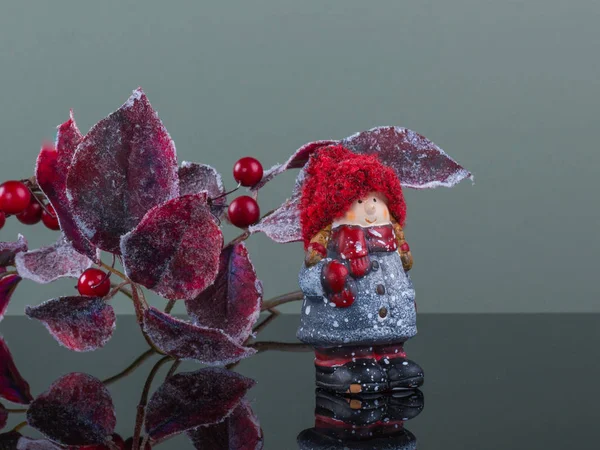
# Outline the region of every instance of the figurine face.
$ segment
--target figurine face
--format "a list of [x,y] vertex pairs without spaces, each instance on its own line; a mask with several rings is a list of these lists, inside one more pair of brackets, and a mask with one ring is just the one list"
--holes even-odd
[[365,227],[385,225],[391,223],[390,216],[385,195],[377,192],[371,192],[364,197],[354,202],[346,212],[344,216],[335,220],[332,225],[334,227],[341,225],[356,225]]

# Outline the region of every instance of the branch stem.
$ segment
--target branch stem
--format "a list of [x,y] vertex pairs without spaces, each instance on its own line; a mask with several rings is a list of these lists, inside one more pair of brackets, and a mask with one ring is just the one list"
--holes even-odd
[[121,379],[126,377],[132,373],[144,363],[148,359],[155,354],[155,350],[151,348],[136,358],[136,360],[132,363],[125,369],[117,374],[104,380],[103,384],[107,386],[112,384]]
[[283,304],[288,303],[294,301],[303,300],[304,297],[302,291],[296,291],[278,296],[268,301],[264,301],[262,307],[262,311],[269,310]]

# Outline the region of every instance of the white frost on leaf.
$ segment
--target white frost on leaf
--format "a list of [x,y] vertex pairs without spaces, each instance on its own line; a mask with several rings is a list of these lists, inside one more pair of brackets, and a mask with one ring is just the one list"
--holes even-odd
[[92,266],[93,262],[88,257],[77,252],[61,233],[57,242],[53,245],[22,253],[18,253],[15,257],[15,263],[18,273],[22,278],[31,280],[37,283],[46,284],[64,277],[79,277],[83,271]]

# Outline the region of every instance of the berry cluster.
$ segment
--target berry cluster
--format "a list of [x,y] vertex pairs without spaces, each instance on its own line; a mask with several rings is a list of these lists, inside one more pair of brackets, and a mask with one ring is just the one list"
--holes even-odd
[[31,191],[27,184],[21,181],[9,180],[0,185],[0,230],[4,226],[7,217],[13,215],[22,223],[26,225],[33,225],[42,221],[46,227],[52,230],[60,230],[58,219],[51,205],[46,203],[35,193]]
[[[241,228],[245,228],[256,223],[260,217],[260,209],[258,204],[254,198],[245,195],[236,198],[230,204],[228,210],[228,217],[230,222],[235,226]],[[236,162],[233,169],[233,174],[234,178],[241,186],[248,187],[254,186],[262,180],[263,174],[263,168],[260,162],[254,158],[250,157],[244,157]]]

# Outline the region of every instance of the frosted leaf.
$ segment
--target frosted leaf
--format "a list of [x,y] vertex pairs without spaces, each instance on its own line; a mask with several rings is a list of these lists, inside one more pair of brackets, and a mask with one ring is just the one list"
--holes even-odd
[[420,134],[405,128],[388,126],[389,127],[379,127],[353,135],[340,141],[342,145],[360,154],[376,154],[383,163],[395,170],[403,187],[419,189],[441,187],[451,187],[466,178],[473,178],[472,174],[462,167],[435,144]]
[[259,183],[251,188],[251,190],[255,191],[261,188],[276,176],[289,169],[300,168],[304,167],[313,153],[320,148],[323,147],[336,144],[338,141],[326,140],[319,141],[311,142],[304,145],[294,152],[294,153],[285,163],[276,165],[265,171],[263,177]]
[[218,450],[225,449],[248,450],[259,450],[263,449],[264,443],[263,434],[257,417],[252,410],[250,405],[244,398],[230,416],[222,422],[214,425],[197,427],[186,433],[196,449],[201,450]]
[[300,195],[296,193],[273,212],[265,217],[255,225],[249,227],[249,232],[254,233],[263,232],[274,241],[280,243],[286,243],[300,241],[303,239],[300,219]]
[[15,263],[17,271],[22,278],[28,279],[41,284],[46,284],[64,277],[73,277],[78,278],[84,270],[92,266],[93,262],[86,256],[78,252],[67,240],[62,233],[57,242],[53,245],[30,251],[17,254],[15,258]]
[[122,237],[121,249],[125,271],[129,278],[169,299],[192,299],[213,283],[218,271],[219,257],[223,243],[222,233],[207,205],[205,192],[176,198],[150,210],[134,230]]
[[54,209],[63,233],[76,250],[92,259],[96,259],[96,250],[94,246],[82,233],[75,222],[66,193],[66,186],[67,174],[76,148],[83,138],[75,122],[71,112],[69,120],[59,126],[55,146],[43,146],[38,156],[35,171],[37,183],[48,199]]
[[[8,418],[8,412],[5,407],[1,404],[0,405],[0,430],[1,430],[6,426]],[[1,442],[0,440],[0,444],[1,446]]]
[[175,145],[143,91],[139,88],[121,108],[96,124],[77,147],[67,178],[67,192],[76,222],[82,232],[89,240],[102,249],[114,253],[119,253],[120,237],[134,228],[151,208],[178,196],[177,166]]
[[144,330],[155,346],[165,353],[180,359],[193,359],[208,365],[224,365],[239,361],[256,353],[254,349],[243,347],[221,330],[197,326],[164,313],[151,306],[144,314]]
[[96,378],[84,373],[71,373],[62,377],[53,383],[48,390],[36,398],[31,404],[27,413],[27,419],[28,425],[36,429],[53,441],[63,445],[79,446],[105,443],[111,437],[116,425],[116,420],[113,403],[109,392],[102,382]]
[[30,392],[29,384],[23,379],[15,365],[11,354],[3,338],[0,336],[0,397],[4,398],[14,403],[25,404],[29,404],[33,399]]
[[70,297],[61,297],[49,300],[36,307],[27,307],[25,313],[31,318],[39,320],[44,324],[52,336],[62,345],[71,350],[81,352],[92,351],[104,346],[112,336],[115,327],[116,317],[113,308],[100,297],[72,296]]
[[22,436],[19,432],[14,431],[10,431],[5,433],[0,433],[0,449],[7,450],[18,449],[18,443]]
[[18,450],[62,450],[65,448],[46,439],[33,439],[26,437],[21,437],[18,441],[16,448]]
[[221,329],[227,334],[240,343],[244,342],[249,336],[255,323],[260,315],[262,299],[262,284],[257,278],[254,267],[249,257],[247,249],[243,243],[238,243],[224,248],[220,256],[219,271],[215,282],[194,299],[186,301],[186,310],[196,325]]
[[9,274],[7,275],[1,276],[0,281],[0,323],[3,318],[12,295],[18,284],[22,278],[15,274]]
[[13,242],[0,242],[0,266],[4,266],[13,262],[15,255],[21,252],[26,252],[28,249],[28,244],[26,240],[23,235],[19,234],[17,241]]
[[[184,161],[179,169],[179,188],[181,196],[191,194],[206,192],[209,198],[215,198],[220,196],[225,193],[221,175],[212,167],[208,165]],[[227,197],[223,196],[211,202],[211,210],[216,217],[220,218],[227,207]]]
[[205,368],[194,372],[180,373],[169,377],[157,390],[151,398],[146,409],[145,430],[154,441],[159,441],[173,435],[178,434],[199,426],[203,426],[221,422],[232,413],[246,393],[256,382],[237,373],[223,369],[213,368]]

